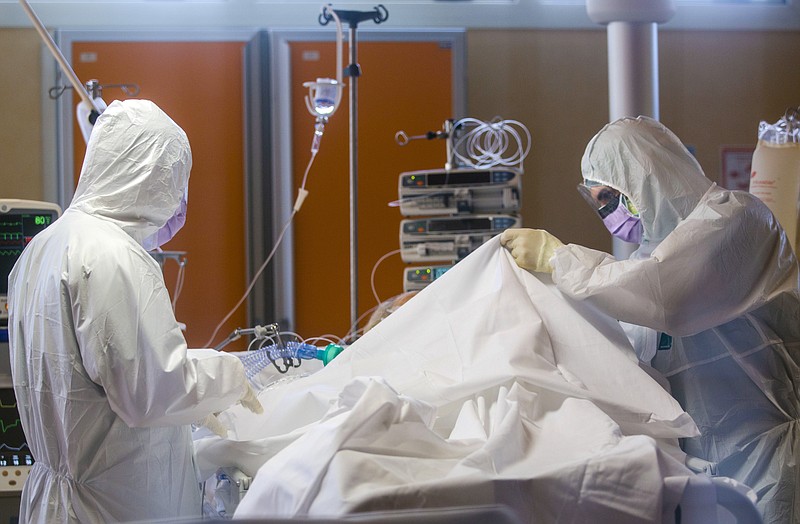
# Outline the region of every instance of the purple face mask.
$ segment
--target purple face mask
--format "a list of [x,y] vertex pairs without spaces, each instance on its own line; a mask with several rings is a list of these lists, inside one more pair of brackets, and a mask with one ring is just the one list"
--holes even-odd
[[614,211],[602,219],[607,229],[616,237],[624,241],[633,243],[640,244],[643,236],[643,227],[640,218],[633,215],[622,202],[620,203]]
[[185,222],[187,203],[186,199],[182,198],[178,209],[174,215],[168,220],[166,224],[155,233],[143,241],[143,246],[146,250],[150,251],[163,245],[173,238],[183,226]]

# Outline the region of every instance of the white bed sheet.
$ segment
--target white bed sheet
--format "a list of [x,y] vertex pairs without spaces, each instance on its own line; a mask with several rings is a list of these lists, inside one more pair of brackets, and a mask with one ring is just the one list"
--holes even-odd
[[218,467],[234,466],[255,477],[235,517],[333,516],[357,511],[504,503],[529,522],[654,522],[671,519],[686,482],[694,475],[683,466],[676,439],[698,434],[693,421],[661,385],[640,364],[617,322],[561,295],[546,275],[534,275],[517,267],[495,237],[375,327],[322,370],[265,389],[259,395],[266,412],[258,417],[237,406],[219,416],[232,429],[227,440],[210,436],[196,440],[198,462],[208,476]]

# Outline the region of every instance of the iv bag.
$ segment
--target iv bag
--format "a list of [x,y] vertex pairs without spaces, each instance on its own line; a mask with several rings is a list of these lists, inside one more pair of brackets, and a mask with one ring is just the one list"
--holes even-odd
[[784,117],[775,124],[771,124],[762,121],[759,126],[758,141],[753,157],[751,170],[750,191],[768,206],[784,229],[796,254],[800,232],[800,150],[800,126],[796,125],[796,119]]

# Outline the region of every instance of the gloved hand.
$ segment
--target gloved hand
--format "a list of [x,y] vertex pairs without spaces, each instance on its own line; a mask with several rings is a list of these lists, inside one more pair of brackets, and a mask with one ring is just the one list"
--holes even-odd
[[218,419],[215,414],[210,414],[202,420],[195,422],[195,426],[204,426],[220,437],[225,438],[227,437],[227,429]]
[[553,273],[553,268],[549,261],[557,248],[564,245],[559,239],[544,230],[519,228],[506,229],[501,235],[500,241],[503,246],[508,249],[518,266],[529,271]]
[[246,383],[246,390],[244,394],[240,400],[241,405],[254,413],[259,414],[263,413],[263,407],[258,399],[255,391],[249,383]]

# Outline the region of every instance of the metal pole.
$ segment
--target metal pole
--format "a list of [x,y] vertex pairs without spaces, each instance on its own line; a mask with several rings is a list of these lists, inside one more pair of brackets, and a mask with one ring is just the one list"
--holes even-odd
[[659,120],[657,23],[611,22],[607,28],[608,45],[609,111],[610,122],[623,117],[644,115]]
[[[594,23],[607,25],[609,108],[609,118],[612,122],[623,117],[649,116],[658,120],[659,116],[657,23],[666,23],[675,13],[675,0],[586,0],[587,14]],[[613,254],[618,259],[627,259],[638,246],[613,238]]]
[[357,223],[358,215],[357,211],[358,199],[358,171],[357,167],[358,159],[358,135],[357,86],[358,72],[352,66],[358,64],[357,57],[356,25],[351,23],[349,30],[349,49],[350,71],[349,94],[350,123],[349,136],[350,153],[349,157],[350,169],[350,302],[351,325],[353,329],[357,329],[358,313],[358,228]]
[[[358,312],[358,229],[357,225],[358,183],[358,124],[357,81],[360,74],[360,67],[357,62],[357,43],[356,34],[358,23],[362,21],[371,20],[378,25],[388,19],[388,12],[384,6],[379,4],[371,11],[363,12],[343,10],[333,10],[341,21],[349,22],[349,58],[350,62],[347,68],[347,73],[350,78],[349,87],[350,121],[349,139],[350,143],[350,286],[351,328],[357,332]],[[320,16],[320,24],[325,25],[333,18],[324,11]]]
[[32,22],[35,28],[55,59],[60,65],[62,70],[67,77],[75,91],[83,101],[87,102],[98,114],[102,112],[94,100],[90,97],[85,88],[55,43],[50,35],[46,30],[43,24],[26,0],[19,0],[21,5]]

